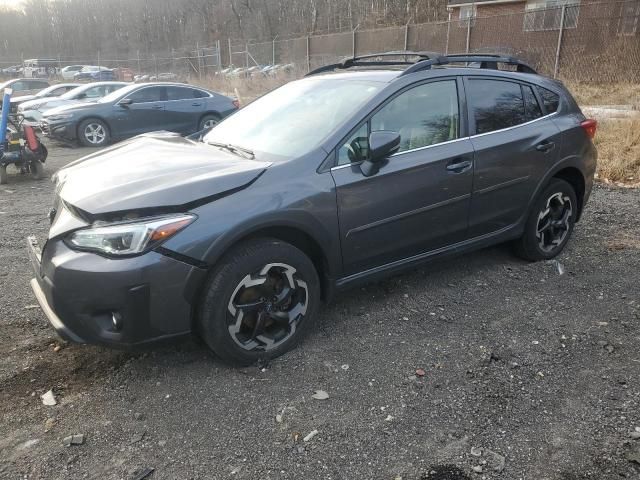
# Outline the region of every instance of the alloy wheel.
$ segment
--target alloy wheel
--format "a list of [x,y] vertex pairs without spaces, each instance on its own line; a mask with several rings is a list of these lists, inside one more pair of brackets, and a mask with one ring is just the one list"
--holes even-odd
[[283,263],[271,263],[266,265],[258,272],[245,276],[234,290],[227,307],[228,313],[228,330],[234,342],[244,350],[262,352],[272,351],[293,336],[305,316],[309,302],[309,294],[307,283],[300,278],[295,268]]
[[105,140],[106,136],[106,132],[104,126],[98,123],[89,123],[84,130],[84,135],[87,141],[92,144],[96,145],[101,144]]
[[544,209],[539,212],[536,230],[536,234],[538,241],[538,245],[542,251],[547,253],[552,251],[563,243],[570,231],[570,223],[573,212],[573,207],[570,197],[559,192],[550,196],[547,201]]
[[216,125],[217,125],[218,121],[216,119],[210,118],[211,119],[207,119],[203,124],[203,126],[202,130],[212,128]]

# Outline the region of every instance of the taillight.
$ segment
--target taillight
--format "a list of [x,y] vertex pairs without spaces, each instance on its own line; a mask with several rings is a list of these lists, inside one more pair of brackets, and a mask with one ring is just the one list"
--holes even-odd
[[592,140],[595,136],[597,128],[597,121],[593,119],[588,119],[581,122],[581,126],[585,131],[587,135]]
[[234,106],[238,109],[240,109],[240,104],[239,100],[235,99],[232,102]]

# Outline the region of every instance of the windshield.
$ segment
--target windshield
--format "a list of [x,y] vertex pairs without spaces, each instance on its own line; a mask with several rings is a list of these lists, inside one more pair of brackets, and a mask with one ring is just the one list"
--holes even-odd
[[384,83],[363,80],[343,79],[311,78],[290,83],[256,100],[221,123],[205,136],[204,142],[229,144],[258,152],[288,157],[304,155],[320,145],[327,135],[348,119],[353,113],[377,92],[384,87]]
[[44,97],[48,96],[49,93],[59,88],[59,85],[54,85],[47,88],[46,88],[35,94],[36,97]]

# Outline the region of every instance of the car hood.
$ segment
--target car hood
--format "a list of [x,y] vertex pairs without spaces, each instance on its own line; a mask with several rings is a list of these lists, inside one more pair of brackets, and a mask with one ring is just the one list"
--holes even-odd
[[84,102],[76,100],[65,100],[65,103],[63,104],[47,110],[44,116],[45,118],[51,116],[62,113],[70,112],[71,113],[85,109],[95,108],[96,102]]
[[61,169],[54,177],[57,184],[57,192],[66,203],[93,216],[138,210],[173,211],[191,207],[194,203],[210,201],[247,187],[269,167],[270,163],[246,159],[206,144],[189,140],[170,132],[158,132],[139,136],[83,158]]
[[32,100],[37,98],[36,95],[24,95],[20,96],[12,97],[10,101],[13,103],[24,102]]

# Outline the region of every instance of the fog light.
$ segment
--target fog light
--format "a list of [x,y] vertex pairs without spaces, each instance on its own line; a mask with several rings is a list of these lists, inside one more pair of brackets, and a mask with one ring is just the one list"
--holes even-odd
[[112,312],[112,324],[113,328],[115,331],[119,331],[122,329],[123,323],[122,315],[121,314],[116,312]]

